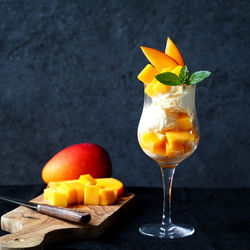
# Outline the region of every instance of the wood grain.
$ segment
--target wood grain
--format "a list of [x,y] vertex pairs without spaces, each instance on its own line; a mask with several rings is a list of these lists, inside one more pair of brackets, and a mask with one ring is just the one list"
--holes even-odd
[[[119,218],[119,216],[127,211],[133,204],[135,194],[129,193],[119,198],[116,204],[107,206],[87,205],[75,205],[70,207],[71,209],[92,214],[91,215],[91,222],[84,224],[76,224],[57,219],[37,212],[29,208],[21,206],[7,213],[1,217],[1,226],[2,230],[12,233],[7,235],[0,237],[0,248],[5,250],[10,249],[42,249],[46,245],[56,241],[71,239],[92,239],[98,237]],[[41,195],[32,200],[33,201],[42,204],[46,204],[43,200],[43,195]]]

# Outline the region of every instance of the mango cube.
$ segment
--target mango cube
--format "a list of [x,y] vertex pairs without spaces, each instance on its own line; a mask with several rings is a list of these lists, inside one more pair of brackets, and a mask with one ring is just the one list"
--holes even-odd
[[52,192],[57,190],[56,187],[52,187],[44,189],[44,200],[50,200],[51,194]]
[[143,134],[141,139],[140,144],[142,148],[148,150],[153,153],[155,154],[164,156],[165,154],[165,148],[166,140],[166,136],[158,133],[151,132],[147,132]]
[[49,200],[49,204],[55,206],[63,207],[67,207],[67,197],[66,193],[58,191],[53,190],[51,193],[50,199]]
[[85,185],[94,185],[96,184],[96,180],[89,174],[84,174],[86,175],[81,175],[79,178],[79,182]]
[[178,151],[178,150],[183,144],[190,143],[194,141],[194,135],[192,134],[188,131],[168,131],[167,133],[166,131],[166,136],[169,147],[173,149]]
[[187,130],[191,128],[192,128],[193,124],[192,126],[191,118],[188,114],[184,113],[182,113],[178,115],[177,120],[177,126],[179,130]]
[[184,146],[183,145],[173,148],[167,143],[166,144],[166,156],[171,157],[169,158],[173,158],[179,155],[183,155],[185,152]]
[[116,200],[116,199],[113,189],[109,188],[104,188],[106,189],[100,189],[99,192],[99,204],[102,205],[108,205],[113,204]]
[[84,204],[89,205],[98,205],[99,203],[99,193],[100,187],[96,185],[87,185],[86,187],[85,185],[84,194]]
[[81,183],[77,182],[73,183],[70,183],[70,185],[74,187],[76,191],[76,203],[78,203],[79,204],[84,202],[84,191],[85,185]]
[[68,204],[72,204],[77,203],[77,195],[75,187],[73,186],[69,183],[62,183],[58,188],[57,190],[66,194],[67,198],[67,202]]
[[148,64],[140,73],[137,77],[140,81],[141,81],[146,85],[147,85],[152,82],[153,78],[154,80],[155,75],[159,73],[151,64]]
[[102,188],[112,188],[114,190],[115,194],[116,197],[121,196],[123,193],[123,183],[120,181],[114,178],[97,178],[96,181],[97,182],[96,185],[100,186]]

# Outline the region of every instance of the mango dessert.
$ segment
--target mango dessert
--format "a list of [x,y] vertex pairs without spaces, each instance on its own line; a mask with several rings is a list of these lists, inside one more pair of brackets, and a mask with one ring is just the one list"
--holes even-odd
[[48,186],[44,191],[44,200],[48,202],[51,205],[56,206],[65,207],[76,204],[95,205],[109,205],[114,204],[117,200],[123,193],[123,184],[119,180],[112,178],[93,178],[91,175],[87,174],[86,175],[82,175],[78,178],[80,179],[62,181],[50,182],[49,181]]
[[183,57],[177,47],[172,40],[168,37],[166,45],[165,53],[155,49],[141,46],[142,51],[150,63],[146,65],[144,69],[139,73],[138,78],[144,85],[145,100],[142,114],[138,128],[138,141],[143,151],[149,156],[161,164],[177,164],[192,154],[198,145],[199,139],[199,133],[195,110],[195,84],[209,76],[210,72],[204,71],[195,72],[189,77],[189,71],[184,63]]

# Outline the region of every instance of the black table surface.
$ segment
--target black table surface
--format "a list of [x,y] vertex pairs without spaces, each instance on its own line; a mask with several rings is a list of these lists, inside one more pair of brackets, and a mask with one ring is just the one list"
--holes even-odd
[[[176,249],[180,250],[185,249],[191,250],[200,249],[231,249],[250,249],[250,189],[199,189],[177,188],[173,188],[172,205],[172,220],[177,223],[180,222],[192,225],[196,230],[194,235],[181,239],[175,239],[171,240],[165,239],[158,239],[141,235],[138,230],[139,226],[145,223],[152,222],[158,222],[161,220],[162,198],[162,190],[158,188],[130,187],[125,190],[136,194],[136,201],[133,208],[101,236],[97,239],[93,240],[74,240],[61,242],[57,242],[47,246],[45,249],[146,249]],[[0,186],[0,195],[7,195],[28,200],[36,196],[42,192],[44,186],[40,185],[28,186]],[[16,207],[15,205],[0,201],[0,216]],[[0,237],[7,233],[0,230]]]

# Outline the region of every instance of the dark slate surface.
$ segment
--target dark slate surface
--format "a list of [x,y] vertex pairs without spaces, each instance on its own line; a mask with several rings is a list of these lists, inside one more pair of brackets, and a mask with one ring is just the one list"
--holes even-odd
[[22,184],[42,183],[41,176],[42,167],[55,153],[67,146],[81,142],[90,142],[99,144],[108,150],[113,163],[113,174],[127,185],[160,186],[160,172],[156,164],[142,152],[137,142],[136,134],[143,103],[143,87],[136,77],[147,61],[138,47],[142,45],[164,50],[166,37],[170,36],[180,48],[186,63],[192,71],[206,69],[213,72],[212,77],[197,87],[197,109],[201,130],[201,142],[195,154],[184,162],[176,172],[175,185],[187,187],[250,187],[249,163],[249,55],[249,1],[209,1],[205,4],[198,1],[64,1],[47,0],[49,1],[0,1],[0,73],[1,77],[0,92],[0,141],[1,176],[0,184]]

